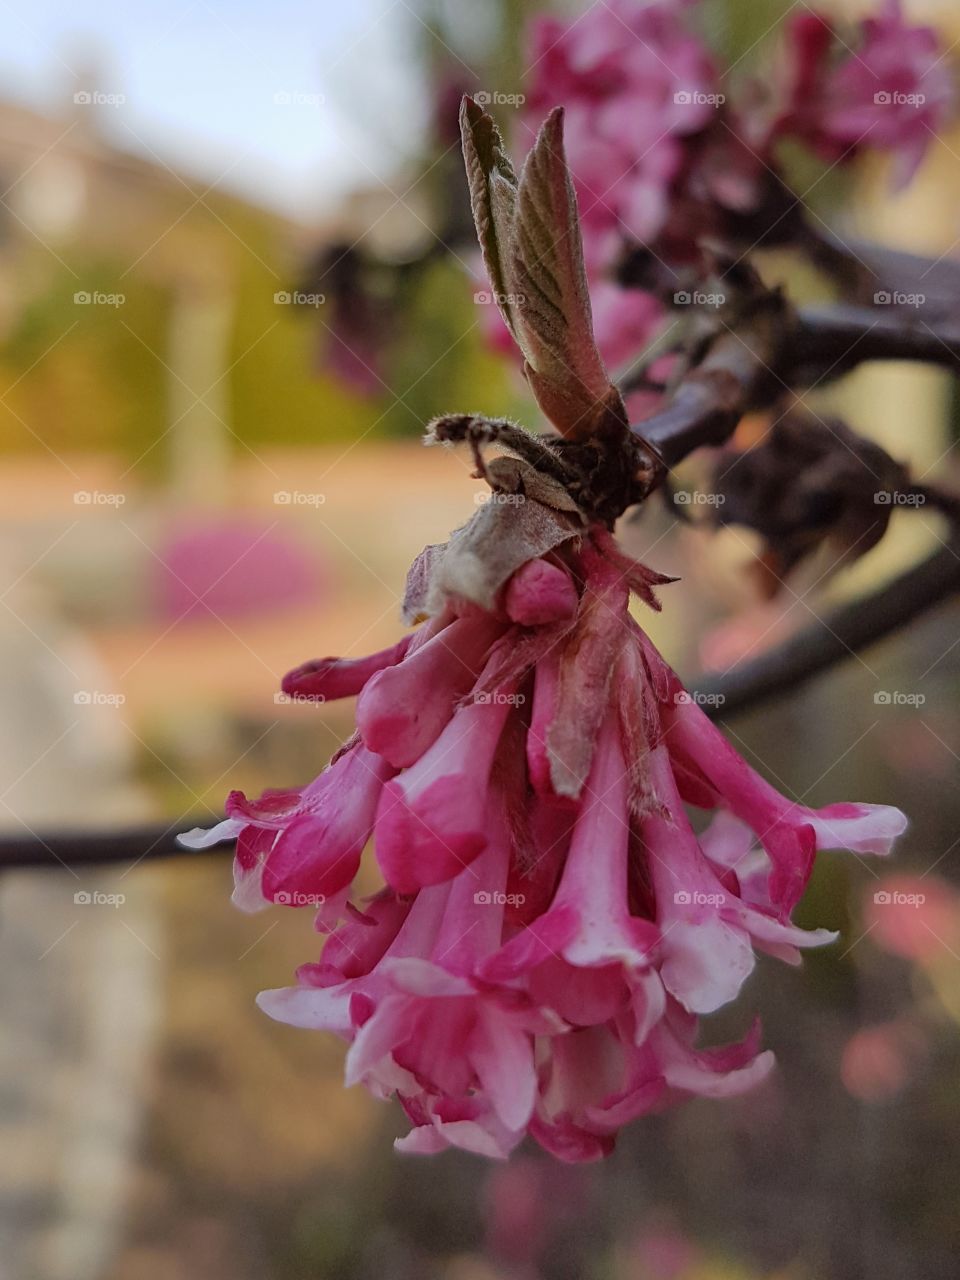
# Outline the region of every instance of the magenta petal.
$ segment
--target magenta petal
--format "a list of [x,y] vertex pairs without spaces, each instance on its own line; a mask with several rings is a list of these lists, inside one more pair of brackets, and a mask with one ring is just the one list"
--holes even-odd
[[560,667],[559,653],[553,648],[536,663],[531,720],[526,741],[527,762],[530,781],[536,792],[542,795],[554,795],[551,773],[551,763],[547,739],[550,726],[556,717]]
[[359,1030],[347,1054],[345,1069],[345,1084],[349,1087],[359,1082],[408,1039],[411,1033],[409,1010],[409,1001],[404,995],[388,995],[379,1004],[373,1016],[369,1018]]
[[341,847],[326,841],[326,826],[323,820],[309,814],[303,814],[293,819],[278,836],[264,868],[263,881],[264,896],[280,905],[300,905],[319,904],[325,897],[335,894],[353,880],[359,867],[363,844]]
[[564,1163],[586,1163],[599,1161],[609,1156],[614,1147],[614,1137],[607,1135],[602,1135],[577,1125],[568,1119],[561,1119],[553,1123],[548,1123],[534,1115],[529,1126],[529,1133],[546,1151]]
[[441,883],[457,875],[481,853],[487,842],[483,832],[485,804],[474,796],[466,805],[457,793],[456,779],[440,778],[418,796],[416,807],[408,803],[401,785],[395,781],[385,786],[376,823],[376,856],[386,881],[399,893],[414,893],[423,887]]
[[529,1120],[533,1110],[537,1084],[531,1036],[510,1025],[496,1008],[484,1003],[479,1009],[476,1023],[468,1047],[470,1060],[494,1110],[509,1130],[522,1130]]
[[387,668],[377,674],[364,689],[357,706],[357,725],[367,747],[381,755],[397,768],[405,768],[413,764],[433,745],[453,714],[456,702],[470,690],[491,646],[502,632],[504,626],[494,617],[470,615],[453,622],[398,665]]
[[249,800],[242,791],[233,791],[229,794],[225,803],[225,811],[229,817],[238,819],[246,822],[278,829],[287,817],[295,812],[300,802],[302,787],[297,789],[267,790],[256,800]]
[[574,937],[579,926],[579,916],[574,906],[562,904],[553,908],[544,916],[533,922],[480,966],[482,977],[492,982],[507,981],[553,957],[557,957]]
[[285,824],[265,861],[262,892],[269,899],[294,905],[306,905],[306,899],[330,897],[348,885],[356,874],[363,848],[370,836],[381,790],[392,769],[384,760],[358,745],[330,766],[302,792],[300,813]]
[[522,1131],[511,1133],[502,1124],[479,1120],[460,1120],[444,1121],[435,1116],[432,1125],[415,1127],[408,1135],[395,1141],[395,1149],[406,1154],[432,1154],[449,1147],[455,1147],[473,1154],[495,1159],[506,1159],[523,1136]]
[[697,1050],[679,1040],[666,1022],[662,1022],[654,1032],[655,1047],[667,1084],[672,1088],[703,1097],[722,1098],[737,1096],[752,1089],[766,1078],[775,1065],[774,1055],[769,1051],[756,1054],[752,1035],[739,1045],[727,1046],[719,1050]]
[[409,648],[412,636],[408,635],[391,647],[359,659],[332,657],[311,660],[288,672],[283,678],[281,688],[290,697],[314,699],[318,701],[333,700],[358,694],[375,673],[401,661]]
[[514,573],[506,589],[504,604],[508,617],[521,626],[545,625],[574,617],[577,611],[579,600],[575,585],[566,571],[542,559],[530,560]]
[[488,793],[490,771],[505,720],[513,708],[504,700],[469,704],[459,710],[430,750],[411,768],[385,786],[376,819],[375,844],[377,858],[387,882],[399,892],[407,893],[447,880],[468,866],[487,846],[493,811]]
[[653,923],[630,916],[627,898],[627,866],[630,832],[627,798],[628,780],[620,742],[617,716],[609,714],[601,730],[591,771],[571,842],[570,851],[555,903],[574,906],[579,918],[578,932],[562,951],[566,959],[576,965],[603,965],[619,960],[633,966],[646,966],[659,935]]

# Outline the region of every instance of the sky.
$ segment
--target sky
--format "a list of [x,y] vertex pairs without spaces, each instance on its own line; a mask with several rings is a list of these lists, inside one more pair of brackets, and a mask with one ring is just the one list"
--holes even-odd
[[305,222],[334,206],[345,190],[374,183],[375,175],[390,181],[405,150],[412,154],[427,111],[415,55],[420,22],[408,0],[87,0],[0,0],[0,96],[50,112],[66,112],[77,86],[125,100],[98,107],[102,129],[119,146],[184,167],[190,173],[251,196]]

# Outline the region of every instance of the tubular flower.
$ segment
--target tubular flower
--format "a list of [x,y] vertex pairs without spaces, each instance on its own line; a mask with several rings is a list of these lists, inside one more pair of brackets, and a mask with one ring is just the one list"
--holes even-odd
[[[503,421],[453,413],[433,421],[430,442],[468,443],[493,495],[445,545],[425,548],[409,573],[403,618],[421,623],[408,639],[369,658],[308,661],[284,678],[284,691],[307,700],[357,695],[357,731],[318,778],[302,789],[228,798],[226,821],[187,840],[197,846],[234,838],[238,905],[317,905],[317,928],[328,935],[318,961],[302,966],[293,987],[261,993],[260,1006],[279,1022],[333,1032],[348,1042],[347,1081],[399,1100],[412,1125],[400,1149],[424,1154],[452,1147],[504,1158],[527,1134],[563,1161],[593,1160],[608,1154],[626,1122],[688,1097],[733,1097],[762,1081],[774,1063],[755,1026],[739,1044],[698,1048],[699,1018],[736,999],[759,950],[796,964],[800,948],[828,943],[834,935],[797,929],[790,918],[821,848],[885,854],[906,821],[886,806],[839,804],[816,810],[785,798],[739,756],[685,690],[631,613],[631,596],[658,610],[657,589],[672,580],[623,555],[610,531],[620,513],[645,499],[663,476],[652,448],[633,432],[594,342],[573,189],[563,153],[562,112],[552,112],[517,179],[492,120],[467,98],[460,117],[477,231],[504,320],[524,355],[526,377],[557,435],[538,439]],[[386,886],[367,902],[351,902],[352,882],[369,841]],[[486,462],[481,447],[496,441],[511,453]],[[590,57],[612,57],[605,35]],[[702,833],[693,809],[713,814]]]
[[[193,841],[237,838],[236,876],[239,902],[322,903],[318,926],[329,934],[318,963],[303,966],[294,987],[262,993],[260,1006],[280,1022],[333,1032],[348,1041],[347,1081],[399,1099],[413,1126],[400,1149],[427,1153],[451,1146],[502,1158],[527,1134],[564,1161],[605,1156],[627,1121],[689,1096],[727,1097],[753,1087],[773,1066],[755,1027],[742,1043],[722,1049],[697,1049],[698,1017],[734,1000],[753,966],[756,949],[796,963],[799,948],[833,940],[828,931],[803,932],[789,921],[820,847],[884,854],[906,823],[899,811],[881,806],[837,805],[816,811],[786,799],[742,760],[691,698],[628,611],[630,591],[655,608],[654,588],[667,580],[621,554],[607,530],[594,524],[514,569],[486,608],[445,586],[463,553],[456,540],[417,571],[413,611],[433,610],[411,639],[368,660],[307,662],[283,681],[289,694],[332,697],[358,693],[358,734],[315,781],[299,791],[269,792],[255,802],[231,794],[226,822]],[[369,836],[387,886],[366,904],[352,905],[345,895]],[[697,836],[687,806],[714,811],[713,821]]]

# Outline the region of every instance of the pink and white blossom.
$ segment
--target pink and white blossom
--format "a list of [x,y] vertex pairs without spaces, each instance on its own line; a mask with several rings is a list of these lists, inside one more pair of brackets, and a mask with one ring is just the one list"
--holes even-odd
[[[367,660],[307,662],[284,681],[289,691],[324,697],[358,695],[359,734],[316,780],[301,789],[228,799],[226,822],[194,841],[237,838],[237,892],[244,903],[323,901],[317,925],[328,935],[319,960],[299,969],[296,986],[263,993],[260,1007],[281,1022],[335,1033],[349,1043],[347,1081],[399,1100],[413,1126],[399,1148],[426,1154],[451,1146],[503,1159],[528,1135],[564,1161],[602,1158],[626,1122],[692,1096],[727,1098],[757,1085],[774,1065],[754,1026],[742,1042],[719,1049],[697,1048],[699,1018],[738,998],[760,951],[795,964],[801,947],[828,944],[835,934],[799,930],[789,919],[821,847],[883,854],[906,824],[900,812],[880,805],[832,805],[818,811],[784,797],[741,758],[682,685],[628,610],[631,590],[653,607],[663,578],[623,555],[607,530],[595,526],[514,572],[489,610],[444,592],[412,638]],[[367,903],[349,900],[362,849],[370,838],[386,887]],[[699,836],[691,817],[696,808],[713,816]]]

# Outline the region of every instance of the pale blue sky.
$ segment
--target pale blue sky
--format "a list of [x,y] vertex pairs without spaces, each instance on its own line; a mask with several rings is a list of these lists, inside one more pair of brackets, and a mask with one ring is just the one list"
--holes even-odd
[[[372,182],[371,170],[389,180],[404,137],[415,137],[429,110],[414,53],[418,22],[404,0],[117,0],[0,0],[0,95],[47,110],[62,109],[74,92],[76,72],[86,88],[91,65],[100,65],[99,90],[127,97],[123,106],[100,108],[104,128],[123,146],[157,154],[211,183],[230,167],[225,183],[305,219],[333,203],[343,189]],[[276,94],[290,94],[290,103],[276,102]]]

